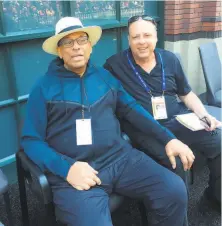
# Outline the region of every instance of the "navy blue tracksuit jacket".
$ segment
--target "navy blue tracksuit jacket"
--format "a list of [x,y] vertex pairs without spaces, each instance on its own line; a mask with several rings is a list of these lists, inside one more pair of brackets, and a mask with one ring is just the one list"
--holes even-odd
[[[51,62],[47,72],[35,85],[30,94],[28,102],[22,137],[22,145],[26,153],[43,171],[50,172],[65,179],[69,170],[74,161],[84,161],[89,163],[94,169],[99,170],[109,166],[117,161],[126,154],[129,144],[121,138],[121,134],[119,122],[116,115],[123,117],[149,136],[154,136],[158,140],[165,145],[174,138],[173,134],[156,122],[149,113],[145,110],[124,90],[119,81],[112,76],[109,72],[102,68],[96,68],[89,62],[85,73],[81,78],[76,74],[65,69],[62,60],[57,58]],[[76,146],[76,119],[82,119],[82,105],[84,109],[85,118],[91,118],[92,123],[93,145]]]

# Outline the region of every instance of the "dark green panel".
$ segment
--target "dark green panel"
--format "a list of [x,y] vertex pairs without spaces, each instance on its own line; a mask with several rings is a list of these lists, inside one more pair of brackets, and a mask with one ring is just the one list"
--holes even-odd
[[3,17],[3,4],[0,0],[0,37],[2,33],[3,34],[4,34],[3,21],[4,20]]
[[122,36],[121,34],[122,43],[122,48],[123,50],[128,48],[128,28],[122,28],[121,31]]
[[164,48],[164,18],[165,6],[165,2],[163,1],[159,1],[158,4],[158,10],[159,20],[160,18],[158,25],[158,47],[160,48]]
[[17,134],[17,129],[16,124],[15,113],[13,107],[7,108],[0,109],[0,125],[2,125],[0,128],[0,140],[1,148],[0,155],[0,159],[8,156],[15,153],[17,150],[18,139]]
[[71,11],[72,15],[79,18],[85,23],[97,23],[97,21],[102,22],[108,22],[108,20],[115,20],[116,18],[116,14],[115,1],[73,1],[71,2],[72,6]]
[[7,68],[7,63],[6,61],[7,57],[6,58],[7,53],[6,50],[5,45],[0,45],[0,101],[3,101],[12,98],[12,92],[10,88],[9,81],[9,79],[6,68]]
[[40,76],[44,75],[48,67],[49,63],[54,57],[55,56],[45,53],[42,49],[42,44],[44,40],[42,39],[38,39],[40,40],[33,40],[22,42],[14,43],[11,47],[11,51],[12,59],[14,66],[15,75],[16,75],[18,94],[19,96],[28,94],[29,93],[31,88],[36,81]]
[[23,31],[33,29],[37,29],[54,26],[57,20],[63,16],[62,1],[5,1],[1,4],[3,4],[3,12],[6,32],[12,32]]
[[116,30],[114,29],[112,30],[111,30],[103,32],[103,34],[101,38],[97,44],[93,49],[92,57],[92,61],[95,65],[102,66],[105,62],[106,59],[117,52],[117,37]]
[[16,163],[15,162],[11,163],[10,165],[8,165],[1,167],[2,170],[7,177],[7,178],[9,182],[9,184],[11,184],[16,183],[17,179],[17,176]]
[[135,15],[143,15],[144,13],[144,9],[145,11],[144,6],[145,6],[144,2],[146,1],[121,1],[120,5],[121,9],[121,19],[124,20],[125,20]]
[[21,121],[20,126],[20,130],[21,130],[23,125],[26,109],[26,102],[23,103],[19,105],[20,120]]
[[144,14],[146,14],[154,17],[159,16],[158,13],[158,1],[144,1]]

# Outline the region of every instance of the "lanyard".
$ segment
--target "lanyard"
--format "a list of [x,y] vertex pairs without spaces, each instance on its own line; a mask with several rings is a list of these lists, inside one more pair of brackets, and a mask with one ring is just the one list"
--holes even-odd
[[[129,51],[127,51],[127,58],[130,65],[134,72],[134,73],[138,78],[145,89],[152,97],[152,93],[150,89],[141,76],[134,66],[129,57]],[[162,94],[163,96],[166,89],[165,74],[163,62],[162,58],[160,53],[158,52],[159,57],[161,62],[162,76],[162,92],[163,92]]]

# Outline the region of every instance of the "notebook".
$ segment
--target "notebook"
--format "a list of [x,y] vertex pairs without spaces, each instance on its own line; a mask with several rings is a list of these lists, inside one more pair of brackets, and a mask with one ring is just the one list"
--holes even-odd
[[176,120],[182,124],[184,126],[193,131],[196,131],[205,129],[204,125],[202,124],[200,120],[195,113],[188,113],[186,114],[177,115],[176,117]]

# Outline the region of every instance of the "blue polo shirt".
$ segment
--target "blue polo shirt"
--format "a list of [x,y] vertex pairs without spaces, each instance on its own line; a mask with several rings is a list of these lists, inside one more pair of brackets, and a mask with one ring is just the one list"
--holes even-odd
[[177,114],[187,112],[187,108],[182,104],[177,102],[177,96],[183,96],[188,94],[191,90],[178,58],[172,52],[161,49],[155,49],[156,65],[150,73],[143,70],[135,61],[133,57],[130,48],[108,58],[104,66],[108,70],[117,78],[121,81],[122,84],[125,89],[130,94],[147,110],[152,114],[151,96],[145,89],[138,78],[135,74],[130,65],[127,56],[127,52],[128,50],[129,57],[134,66],[143,79],[150,89],[153,96],[162,96],[162,74],[161,61],[158,53],[160,53],[162,58],[163,66],[165,73],[166,88],[165,95],[166,106],[167,110],[168,118],[167,120],[159,120],[159,122],[164,124],[168,121],[172,119]]

